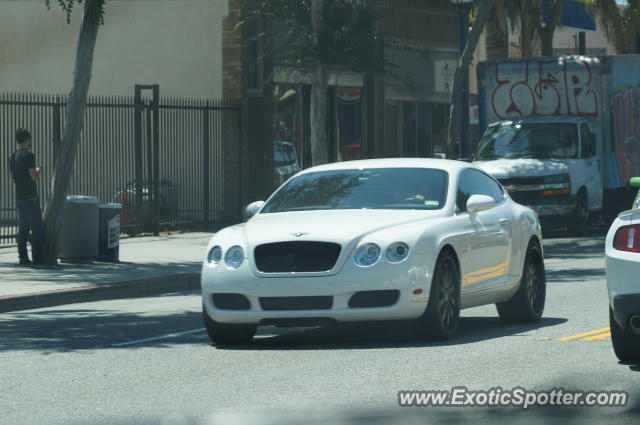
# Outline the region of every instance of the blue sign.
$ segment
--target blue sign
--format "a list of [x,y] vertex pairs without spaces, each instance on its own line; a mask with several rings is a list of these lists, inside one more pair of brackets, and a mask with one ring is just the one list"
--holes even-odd
[[[589,30],[596,31],[596,24],[594,18],[586,11],[586,5],[581,1],[569,0],[565,2],[562,16],[560,21],[560,25],[584,30]],[[543,20],[546,22],[548,18],[548,7],[543,7]]]

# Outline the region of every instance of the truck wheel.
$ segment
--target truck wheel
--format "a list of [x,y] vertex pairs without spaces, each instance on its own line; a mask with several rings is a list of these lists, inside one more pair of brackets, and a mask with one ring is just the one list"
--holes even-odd
[[539,244],[533,239],[529,244],[524,263],[523,272],[518,290],[510,299],[504,302],[495,304],[501,320],[508,322],[531,323],[537,322],[541,317],[544,309],[546,296],[546,282],[544,265]]
[[587,207],[587,197],[584,191],[578,192],[578,199],[576,207],[572,214],[570,214],[569,219],[567,226],[569,233],[580,236],[584,234],[589,220],[589,213]]
[[611,337],[612,345],[615,353],[619,360],[626,362],[636,362],[640,361],[640,335],[635,335],[628,324],[626,331],[625,331],[618,325],[613,316],[613,312],[610,306],[609,311]]

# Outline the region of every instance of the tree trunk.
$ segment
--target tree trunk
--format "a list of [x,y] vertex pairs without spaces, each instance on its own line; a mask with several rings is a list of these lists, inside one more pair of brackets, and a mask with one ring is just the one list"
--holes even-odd
[[564,7],[564,0],[555,0],[548,13],[548,17],[546,25],[542,28],[539,29],[539,33],[541,40],[541,56],[553,56],[553,38],[555,30],[561,18]]
[[454,75],[450,101],[450,114],[448,134],[448,156],[450,156],[454,149],[456,139],[459,137],[461,116],[461,88],[464,78],[468,78],[467,72],[469,65],[490,12],[497,0],[480,0],[477,14],[473,22],[472,28],[469,34],[464,51],[460,58]]
[[51,186],[51,193],[48,198],[44,215],[45,231],[45,256],[48,264],[57,264],[58,250],[62,213],[73,168],[78,143],[82,129],[92,69],[94,48],[96,41],[100,18],[99,13],[100,7],[104,0],[85,0],[83,16],[77,45],[76,54],[73,87],[70,93],[67,106],[65,126],[58,156],[54,168]]
[[[328,162],[327,124],[327,89],[329,77],[329,66],[318,59],[316,61],[316,67],[313,77],[311,95],[311,124],[311,153],[312,165],[320,165]],[[322,35],[324,22],[324,0],[312,0],[311,7],[311,17],[312,25],[315,35],[315,43],[318,44]]]
[[320,165],[328,162],[327,123],[327,90],[329,75],[328,67],[324,64],[318,63],[315,70],[311,92],[311,149],[312,165]]
[[506,25],[500,21],[505,19],[504,4],[504,0],[493,1],[494,7],[492,7],[490,16],[486,23],[486,35],[485,52],[488,61],[493,61],[501,59],[508,58],[509,54],[509,48],[508,33],[506,29]]
[[541,56],[553,56],[553,32],[547,31],[545,27],[540,35],[541,39]]

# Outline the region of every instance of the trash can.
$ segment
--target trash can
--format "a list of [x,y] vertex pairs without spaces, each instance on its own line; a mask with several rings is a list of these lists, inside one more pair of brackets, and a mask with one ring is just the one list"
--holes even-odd
[[99,250],[98,259],[102,261],[115,262],[119,261],[120,218],[122,205],[118,203],[110,203],[99,205]]
[[66,200],[63,211],[63,217],[60,238],[60,249],[59,258],[63,261],[86,260],[94,260],[98,255],[98,234],[99,202],[98,198],[89,196],[69,195]]

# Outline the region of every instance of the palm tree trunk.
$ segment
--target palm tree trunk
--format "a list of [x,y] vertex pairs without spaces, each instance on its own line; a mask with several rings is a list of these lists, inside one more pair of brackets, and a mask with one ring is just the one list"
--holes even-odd
[[68,99],[65,126],[58,156],[54,168],[50,194],[47,201],[44,215],[45,233],[45,256],[47,264],[56,264],[59,251],[58,247],[60,230],[62,223],[62,213],[73,168],[78,143],[83,125],[84,116],[91,76],[94,50],[99,26],[100,16],[99,12],[104,0],[85,0],[83,15],[76,52],[73,86]]
[[[327,89],[329,77],[329,70],[328,65],[316,58],[315,70],[313,77],[311,93],[311,124],[310,122],[311,130],[311,157],[313,165],[319,165],[328,162],[327,125]],[[318,43],[323,31],[324,21],[324,0],[312,0],[311,5],[311,17],[312,25],[315,35],[315,43]]]
[[492,8],[488,19],[486,23],[486,46],[485,46],[487,61],[493,61],[506,58],[509,56],[509,50],[508,33],[506,29],[504,10],[504,4],[505,0],[496,0]]

